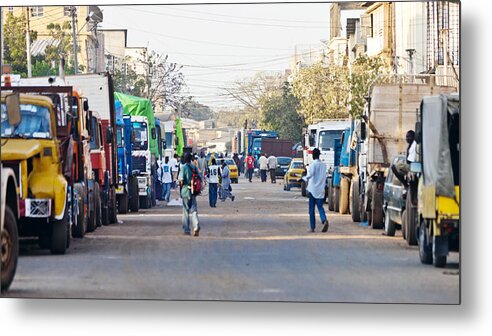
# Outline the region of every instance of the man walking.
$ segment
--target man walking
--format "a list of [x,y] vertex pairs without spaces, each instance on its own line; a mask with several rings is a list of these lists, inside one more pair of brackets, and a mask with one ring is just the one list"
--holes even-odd
[[258,161],[259,165],[261,180],[261,182],[266,182],[267,178],[268,163],[268,159],[266,157],[266,153],[262,153],[262,154]]
[[194,236],[198,236],[200,229],[198,215],[196,196],[192,194],[191,190],[192,178],[193,171],[198,171],[196,166],[192,165],[191,162],[192,157],[190,153],[186,153],[183,159],[184,163],[180,171],[179,176],[179,181],[181,188],[181,196],[183,203],[183,213],[182,222],[184,234],[189,235],[190,233],[190,216],[194,231]]
[[304,181],[308,182],[307,189],[309,200],[310,233],[315,231],[315,205],[316,205],[323,225],[322,232],[327,232],[329,225],[323,206],[326,180],[326,165],[319,160],[320,155],[320,151],[318,148],[314,148],[312,153],[313,157],[313,162],[309,165],[307,175],[303,177]]
[[252,182],[253,171],[254,171],[255,160],[252,156],[251,153],[248,153],[246,160],[247,171],[249,182]]
[[271,183],[276,183],[276,173],[277,163],[277,159],[273,154],[268,157],[268,165],[270,173]]
[[198,167],[202,180],[204,179],[205,173],[206,175],[208,165],[207,162],[204,151],[202,150],[197,160]]
[[179,156],[176,154],[174,154],[174,157],[170,159],[169,164],[171,168],[172,178],[173,182],[171,183],[174,190],[177,186],[178,173],[179,169],[178,160]]
[[212,158],[211,163],[212,164],[208,166],[208,173],[209,195],[209,203],[210,207],[216,207],[217,199],[218,186],[219,180],[220,168],[216,163],[216,162],[215,158]]
[[164,163],[162,164],[160,168],[161,172],[162,194],[162,199],[169,203],[172,183],[173,182],[171,172],[171,167],[169,163],[169,157],[166,156],[165,159]]

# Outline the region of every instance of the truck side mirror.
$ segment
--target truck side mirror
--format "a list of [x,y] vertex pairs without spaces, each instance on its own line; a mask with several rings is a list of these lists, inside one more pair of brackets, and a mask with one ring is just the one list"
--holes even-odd
[[422,141],[422,125],[420,121],[417,121],[415,127],[415,140],[419,145]]
[[106,142],[107,144],[111,144],[113,139],[113,132],[111,127],[108,127],[106,130]]
[[22,119],[21,113],[20,110],[20,97],[18,92],[16,93],[10,94],[6,96],[6,102],[8,118],[8,121],[11,126],[15,127],[19,125]]
[[155,127],[151,129],[151,133],[152,139],[156,139],[157,135]]
[[87,101],[86,97],[83,102],[83,110],[87,112],[89,109],[88,99]]
[[366,124],[365,122],[361,122],[360,127],[361,128],[360,131],[360,136],[361,140],[366,140]]

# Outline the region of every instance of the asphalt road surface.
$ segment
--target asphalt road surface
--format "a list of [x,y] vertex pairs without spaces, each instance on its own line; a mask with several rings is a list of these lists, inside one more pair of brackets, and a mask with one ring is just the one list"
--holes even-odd
[[241,176],[238,184],[232,184],[235,201],[218,202],[217,208],[209,208],[207,196],[199,196],[199,216],[201,228],[200,237],[184,236],[181,226],[182,208],[159,202],[157,207],[134,214],[118,215],[120,223],[99,228],[82,239],[74,239],[66,255],[53,256],[32,242],[23,242],[16,276],[6,297],[194,300],[334,302],[417,303],[458,304],[460,296],[459,287],[459,253],[450,253],[447,268],[439,269],[420,263],[416,246],[407,246],[398,230],[395,237],[386,237],[379,231],[352,222],[350,216],[328,212],[330,225],[328,233],[322,233],[318,216],[316,233],[308,233],[307,199],[301,196],[298,188],[283,192],[281,179],[276,184],[262,183],[256,178],[252,184]]

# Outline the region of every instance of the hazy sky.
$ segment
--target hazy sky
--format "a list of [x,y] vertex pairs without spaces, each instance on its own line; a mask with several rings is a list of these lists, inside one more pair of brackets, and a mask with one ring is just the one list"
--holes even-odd
[[184,65],[183,72],[191,94],[200,102],[215,107],[230,105],[225,98],[220,97],[221,88],[230,86],[233,81],[252,76],[258,71],[270,71],[288,69],[296,45],[320,46],[320,40],[329,38],[329,4],[301,4],[197,5],[100,6],[105,16],[101,28],[128,29],[128,46],[147,46],[156,52],[168,54],[170,61]]

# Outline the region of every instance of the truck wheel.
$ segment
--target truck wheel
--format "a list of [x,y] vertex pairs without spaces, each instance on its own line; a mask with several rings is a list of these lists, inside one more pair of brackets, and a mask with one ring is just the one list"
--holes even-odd
[[128,212],[128,196],[127,192],[125,192],[116,197],[118,197],[118,213],[123,214],[129,213]]
[[348,179],[344,178],[341,178],[340,185],[340,190],[339,209],[339,213],[342,214],[348,214],[349,208],[349,183]]
[[102,226],[102,215],[101,213],[102,205],[99,185],[96,181],[94,191],[95,189],[95,220],[96,228]]
[[339,204],[340,198],[340,188],[338,187],[333,187],[334,191],[333,201],[334,205],[334,210],[335,212],[339,212],[340,206],[339,208],[340,202]]
[[289,183],[287,181],[287,184],[286,182],[284,186],[286,191],[290,191],[291,188]]
[[433,263],[435,267],[441,268],[445,267],[447,261],[448,241],[447,236],[437,236],[433,235],[433,242],[432,246],[433,258]]
[[75,222],[72,226],[72,236],[78,238],[83,238],[85,234],[87,225],[87,207],[84,200],[86,196],[84,187],[78,183],[74,185],[75,200],[77,211],[75,215]]
[[304,198],[305,197],[307,196],[306,183],[307,182],[303,181],[301,183],[301,194]]
[[15,275],[18,259],[19,241],[17,227],[17,221],[13,212],[9,206],[5,203],[4,226],[0,233],[1,253],[1,292],[7,291],[11,284]]
[[405,210],[406,214],[406,227],[405,231],[407,244],[412,246],[417,245],[416,232],[416,218],[415,214],[416,210],[413,206],[412,203],[412,197],[410,189],[407,194]]
[[358,180],[354,180],[351,184],[350,193],[350,198],[349,202],[350,206],[350,211],[352,218],[353,222],[359,222],[361,221],[359,201],[359,182]]
[[156,206],[156,198],[155,191],[154,188],[151,192],[150,199],[150,204],[152,204],[148,207],[151,208],[152,206]]
[[422,264],[432,264],[432,245],[429,241],[427,234],[426,226],[423,221],[422,221],[420,225],[419,226],[419,238],[418,242],[419,250],[419,254],[420,260]]
[[373,182],[372,187],[371,212],[372,229],[381,229],[384,227],[383,208],[382,192],[377,190],[377,184]]
[[115,187],[110,187],[109,194],[110,192],[108,205],[109,219],[109,224],[113,224],[117,223],[117,217],[116,198],[116,192],[114,188]]
[[70,227],[68,212],[69,214],[68,204],[67,202],[63,216],[62,220],[52,220],[52,232],[50,242],[50,248],[51,254],[60,255],[65,254],[67,247],[68,242],[67,241],[68,237],[67,233]]
[[402,215],[400,216],[402,216],[401,220],[402,220],[401,228],[402,234],[403,239],[406,240],[406,229],[407,231],[406,224],[406,210],[403,210]]
[[393,236],[395,235],[396,227],[396,223],[390,219],[389,211],[387,210],[386,209],[385,216],[384,226],[385,234],[388,236]]
[[92,197],[90,197],[91,195],[91,191],[89,190],[89,202],[93,201],[92,202],[92,208],[90,205],[89,208],[88,224],[87,227],[86,232],[92,232],[96,229],[96,225],[95,212],[96,203],[95,198],[96,200],[95,191],[96,191],[95,186],[97,182],[94,182],[94,188],[92,192]]
[[138,190],[138,180],[133,176],[129,178],[131,187],[131,191],[130,210],[133,212],[138,212],[139,208],[140,208]]
[[149,209],[151,206],[151,199],[149,195],[145,196],[141,196],[139,197],[140,207],[142,209]]
[[333,187],[331,184],[331,180],[328,185],[328,193],[327,197],[328,203],[328,208],[330,211],[334,211],[334,194]]

